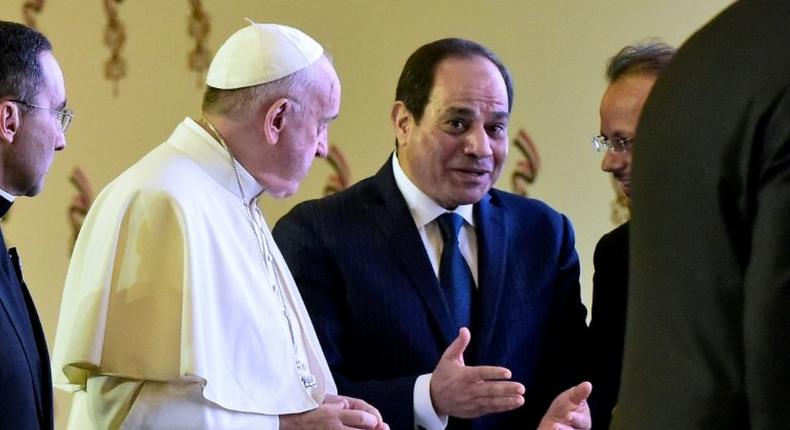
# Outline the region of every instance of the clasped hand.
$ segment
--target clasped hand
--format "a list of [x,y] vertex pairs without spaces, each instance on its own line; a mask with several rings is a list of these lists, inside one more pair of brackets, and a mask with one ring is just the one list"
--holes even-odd
[[280,416],[280,430],[344,430],[351,429],[374,430],[389,430],[389,426],[385,423],[377,409],[362,400],[350,397],[327,394],[323,404],[317,408],[303,413]]

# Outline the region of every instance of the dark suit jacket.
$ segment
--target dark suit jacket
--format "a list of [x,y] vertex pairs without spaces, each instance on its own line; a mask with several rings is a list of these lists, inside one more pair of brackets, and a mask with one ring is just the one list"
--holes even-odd
[[592,315],[590,326],[590,346],[588,350],[590,355],[591,379],[594,389],[590,399],[590,404],[594,430],[604,430],[608,428],[611,418],[611,412],[617,401],[622,363],[625,328],[628,276],[628,223],[625,223],[603,236],[596,246],[594,254],[593,294]]
[[631,235],[631,270],[623,378],[615,420],[616,429],[773,429],[790,427],[790,207],[790,3],[786,0],[739,0],[695,34],[681,47],[657,82],[643,110],[634,151]]
[[[52,386],[46,342],[32,299],[22,279],[18,256],[14,247],[8,253],[1,230],[0,232],[0,429],[18,430],[35,429],[53,429],[53,419]],[[10,208],[10,202],[0,197],[0,217]]]
[[[300,204],[277,223],[273,234],[287,261],[308,308],[341,394],[361,397],[379,408],[393,430],[413,429],[413,386],[418,375],[432,372],[445,348],[457,335],[438,282],[408,208],[397,187],[389,160],[375,176],[362,181],[346,191],[325,198]],[[479,291],[475,301],[476,312],[472,329],[473,351],[467,350],[467,363],[505,366],[512,370],[513,379],[526,385],[526,405],[514,412],[491,415],[474,421],[474,429],[533,429],[555,395],[581,380],[574,356],[586,330],[584,309],[579,296],[579,268],[570,221],[542,203],[493,189],[475,208],[479,253]],[[468,428],[470,424],[451,421],[450,428]]]

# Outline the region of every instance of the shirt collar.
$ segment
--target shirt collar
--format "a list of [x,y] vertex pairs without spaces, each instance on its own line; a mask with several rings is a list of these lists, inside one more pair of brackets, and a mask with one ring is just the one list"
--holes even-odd
[[0,189],[0,217],[4,216],[10,208],[16,197],[8,193],[4,190]]
[[1,197],[10,202],[14,202],[15,198],[15,196],[11,194],[0,188],[0,197]]
[[[415,185],[408,177],[401,167],[397,157],[397,153],[393,153],[392,158],[392,167],[395,180],[397,186],[403,196],[410,211],[417,227],[422,228],[444,213],[449,211],[438,204]],[[455,210],[451,211],[461,216],[469,225],[474,226],[473,209],[472,204],[458,206]]]

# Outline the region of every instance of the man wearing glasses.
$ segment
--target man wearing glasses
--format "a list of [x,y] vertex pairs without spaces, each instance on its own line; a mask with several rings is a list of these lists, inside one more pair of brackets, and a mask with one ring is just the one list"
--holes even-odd
[[[52,53],[52,46],[45,36],[20,24],[0,21],[0,107],[0,216],[4,216],[17,196],[34,196],[40,192],[55,151],[64,149],[66,143],[64,133],[73,115],[71,111],[65,110],[66,100],[63,75]],[[18,255],[14,247],[7,252],[0,252],[0,356],[3,362],[0,371],[0,427],[12,429],[53,429],[52,386],[46,342],[31,296],[22,278]],[[5,251],[5,242],[0,231],[0,244]]]
[[[595,389],[590,398],[592,418],[595,429],[608,429],[612,411],[617,401],[622,362],[628,278],[628,221],[600,238],[594,253],[593,303],[590,327],[592,383]],[[658,76],[673,56],[675,49],[656,40],[630,46],[626,46],[610,59],[606,72],[609,84],[603,96],[600,107],[600,134],[592,139],[593,149],[604,153],[601,170],[611,173],[618,186],[618,192],[630,198],[630,181],[632,148],[642,106]]]

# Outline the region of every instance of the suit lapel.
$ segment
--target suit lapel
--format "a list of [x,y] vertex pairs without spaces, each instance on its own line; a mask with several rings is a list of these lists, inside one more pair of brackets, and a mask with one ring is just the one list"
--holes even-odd
[[[36,393],[37,408],[42,412],[41,397],[39,392],[40,382],[39,362],[47,357],[39,357],[38,344],[34,335],[33,320],[28,311],[27,294],[25,286],[21,284],[5,245],[3,234],[0,229],[0,254],[1,277],[0,282],[0,301],[12,324],[24,351],[29,371],[33,381],[33,388]],[[40,325],[36,316],[35,322]]]
[[31,372],[35,382],[35,389],[40,410],[39,410],[42,421],[42,426],[46,428],[53,428],[52,417],[53,400],[52,381],[51,373],[49,369],[49,355],[43,328],[32,298],[26,284],[22,281],[20,285],[23,293],[27,311],[35,339],[35,342],[38,360],[38,370],[31,368]]
[[370,208],[377,225],[390,245],[394,259],[424,302],[429,314],[435,323],[446,345],[452,342],[457,335],[453,322],[438,281],[425,250],[424,246],[409,209],[395,182],[391,164],[391,157],[373,178],[378,194],[373,200]]
[[477,332],[472,335],[477,337],[475,355],[477,362],[484,360],[483,353],[488,350],[494,336],[494,330],[502,294],[504,287],[504,277],[507,264],[506,258],[507,234],[506,220],[504,210],[499,206],[500,202],[496,195],[489,193],[475,206],[475,219],[477,236],[478,256],[478,296],[477,311],[475,317]]
[[23,345],[28,356],[31,354],[30,346],[35,344],[33,334],[26,323],[29,318],[26,311],[26,306],[22,292],[22,288],[19,282],[14,268],[3,238],[2,231],[0,231],[0,267],[2,279],[0,281],[3,285],[0,289],[0,301],[8,314],[19,338]]

